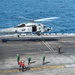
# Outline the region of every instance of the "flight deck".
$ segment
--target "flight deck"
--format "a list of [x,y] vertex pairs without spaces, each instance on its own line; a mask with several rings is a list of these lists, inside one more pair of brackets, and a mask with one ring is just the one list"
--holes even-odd
[[[30,36],[32,35],[28,35],[22,36],[22,35],[18,37],[16,36],[10,35],[0,36],[0,75],[5,74],[18,75],[22,75],[26,74],[31,75],[36,75],[34,74],[39,75],[39,74],[44,75],[75,75],[75,35],[73,34],[67,35],[69,34],[65,35],[67,34],[61,35],[62,34],[56,35],[53,34],[49,35],[39,35],[41,36],[34,35]],[[16,60],[16,54],[19,54],[22,60],[24,60],[26,65],[29,69],[27,71],[23,72],[19,71],[19,67]],[[32,61],[30,62],[32,62],[29,66],[28,63],[28,56],[31,56],[32,57]],[[42,56],[45,55],[46,57],[44,66],[42,63]],[[59,53],[59,47],[61,47],[61,53]]]

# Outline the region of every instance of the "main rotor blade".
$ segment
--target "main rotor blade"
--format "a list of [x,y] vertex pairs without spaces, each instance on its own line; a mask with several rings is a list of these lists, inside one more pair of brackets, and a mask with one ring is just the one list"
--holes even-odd
[[58,19],[60,17],[52,17],[48,18],[39,19],[33,20],[37,22],[44,21],[49,21],[54,19]]
[[19,19],[29,20],[29,19],[23,16],[18,16]]
[[29,20],[27,21],[31,20],[23,16],[12,16],[14,17],[9,16],[11,17],[0,18],[0,20],[11,20],[9,19],[14,20]]

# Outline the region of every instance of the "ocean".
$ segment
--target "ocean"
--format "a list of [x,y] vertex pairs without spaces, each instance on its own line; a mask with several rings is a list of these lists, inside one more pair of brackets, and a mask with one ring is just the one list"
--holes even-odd
[[45,25],[49,27],[52,27],[53,28],[51,32],[49,33],[75,33],[75,0],[0,0],[0,29],[12,27],[14,27],[19,24],[22,23],[28,22],[29,20],[33,19],[33,20],[45,18],[54,17],[58,17],[60,18],[53,20],[40,22],[43,23]]

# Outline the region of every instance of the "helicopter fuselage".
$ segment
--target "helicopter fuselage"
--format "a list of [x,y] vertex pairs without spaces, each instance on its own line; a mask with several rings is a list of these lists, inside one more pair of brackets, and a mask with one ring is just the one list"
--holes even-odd
[[37,23],[33,23],[29,22],[30,23],[23,23],[18,25],[18,26],[10,28],[2,29],[1,28],[0,32],[16,32],[14,33],[18,32],[16,33],[23,32],[28,32],[29,33],[34,32],[39,35],[41,34],[39,33],[50,31],[52,29],[48,27],[47,27],[42,24]]

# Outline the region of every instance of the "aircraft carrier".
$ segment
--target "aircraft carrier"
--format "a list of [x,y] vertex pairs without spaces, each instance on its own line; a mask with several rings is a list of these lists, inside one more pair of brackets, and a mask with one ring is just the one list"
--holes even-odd
[[[56,34],[52,33],[54,34],[47,34],[38,36],[36,35],[19,35],[21,36],[13,35],[4,35],[6,36],[2,35],[0,37],[0,75],[26,75],[24,74],[29,75],[36,75],[34,74],[39,75],[75,75],[75,34]],[[19,67],[17,63],[16,56],[16,54],[19,54],[21,58],[21,59],[25,61],[26,66],[28,69],[24,72],[19,71]],[[43,66],[42,62],[43,64],[42,58],[44,54],[46,58],[45,60],[45,64]],[[31,63],[32,64],[28,65],[28,57],[31,56]],[[59,51],[59,47],[61,48],[60,53]]]

